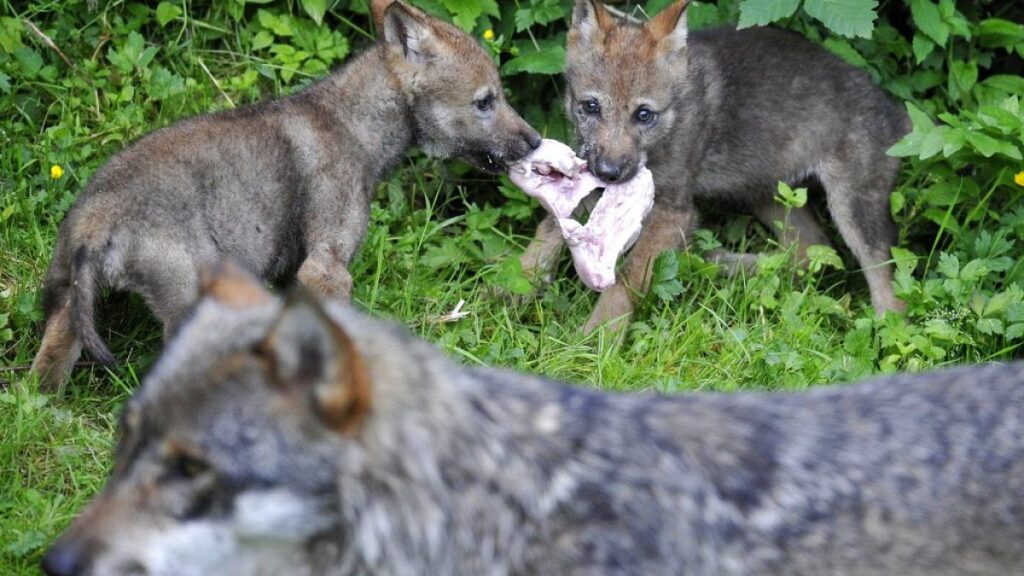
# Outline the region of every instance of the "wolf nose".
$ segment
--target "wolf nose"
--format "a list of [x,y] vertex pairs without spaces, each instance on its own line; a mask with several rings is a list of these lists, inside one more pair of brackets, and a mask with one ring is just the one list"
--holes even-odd
[[541,135],[537,132],[532,130],[524,135],[524,137],[531,150],[535,150],[540,147],[542,140]]
[[78,547],[71,545],[61,545],[59,544],[52,547],[47,553],[43,559],[42,564],[42,570],[49,576],[75,576],[83,571],[84,565],[83,558]]
[[621,176],[621,171],[620,167],[603,160],[599,160],[595,168],[594,173],[605,182],[612,183],[618,181]]

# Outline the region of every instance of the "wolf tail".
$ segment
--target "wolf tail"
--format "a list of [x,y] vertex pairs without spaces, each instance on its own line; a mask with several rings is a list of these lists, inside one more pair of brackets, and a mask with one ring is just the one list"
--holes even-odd
[[94,315],[94,305],[98,288],[97,275],[98,261],[95,252],[90,252],[89,248],[83,244],[76,249],[73,257],[71,285],[71,309],[74,328],[84,347],[99,364],[109,367],[115,363],[115,358],[96,330]]

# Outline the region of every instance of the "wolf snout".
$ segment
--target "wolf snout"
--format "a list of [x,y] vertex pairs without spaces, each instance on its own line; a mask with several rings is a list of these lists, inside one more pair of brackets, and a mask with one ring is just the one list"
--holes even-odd
[[66,540],[62,539],[52,546],[42,560],[42,570],[48,576],[82,576],[88,573],[90,558],[89,546],[84,542],[77,540]]
[[595,162],[589,164],[591,172],[607,184],[623,183],[632,179],[638,172],[639,164],[632,160],[627,160],[613,161],[599,157]]
[[531,128],[527,128],[519,132],[507,150],[505,160],[509,163],[513,163],[523,159],[533,151],[540,147],[542,140],[541,134]]
[[594,167],[593,172],[596,175],[604,181],[608,183],[613,183],[618,181],[622,175],[622,168],[617,164],[603,160],[599,160]]

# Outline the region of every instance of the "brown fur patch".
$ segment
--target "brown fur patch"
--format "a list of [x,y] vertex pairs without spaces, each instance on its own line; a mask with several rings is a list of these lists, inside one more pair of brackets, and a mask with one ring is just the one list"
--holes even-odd
[[371,403],[370,380],[363,360],[350,337],[342,329],[332,322],[332,333],[338,345],[343,365],[336,384],[317,388],[316,396],[318,409],[328,426],[343,434],[350,434],[356,431],[364,421],[370,410]]
[[255,277],[237,264],[229,261],[222,261],[212,265],[203,266],[200,272],[201,296],[213,299],[219,303],[234,309],[242,309],[266,304],[272,301],[273,297]]
[[378,38],[382,33],[383,21],[385,10],[396,0],[371,0],[370,5],[370,9],[373,21],[377,30]]
[[46,326],[40,349],[33,361],[31,368],[31,372],[37,375],[41,383],[41,389],[45,392],[53,392],[62,393],[64,384],[81,352],[81,344],[73,327],[70,303],[65,301],[59,310],[51,315]]

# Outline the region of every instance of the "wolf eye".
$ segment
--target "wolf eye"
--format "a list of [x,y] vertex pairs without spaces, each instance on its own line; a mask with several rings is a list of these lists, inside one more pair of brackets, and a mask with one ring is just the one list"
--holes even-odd
[[600,113],[601,107],[597,100],[593,99],[589,99],[582,102],[582,108],[585,113],[589,115],[595,115]]
[[190,480],[194,479],[206,472],[210,469],[209,464],[202,460],[193,456],[185,454],[179,454],[172,464],[172,471],[178,477]]
[[634,115],[636,121],[642,124],[651,124],[657,118],[657,114],[648,107],[644,106],[637,109]]
[[479,111],[484,112],[491,110],[493,108],[494,100],[494,96],[491,94],[487,94],[487,95],[478,99],[474,100],[474,105]]

